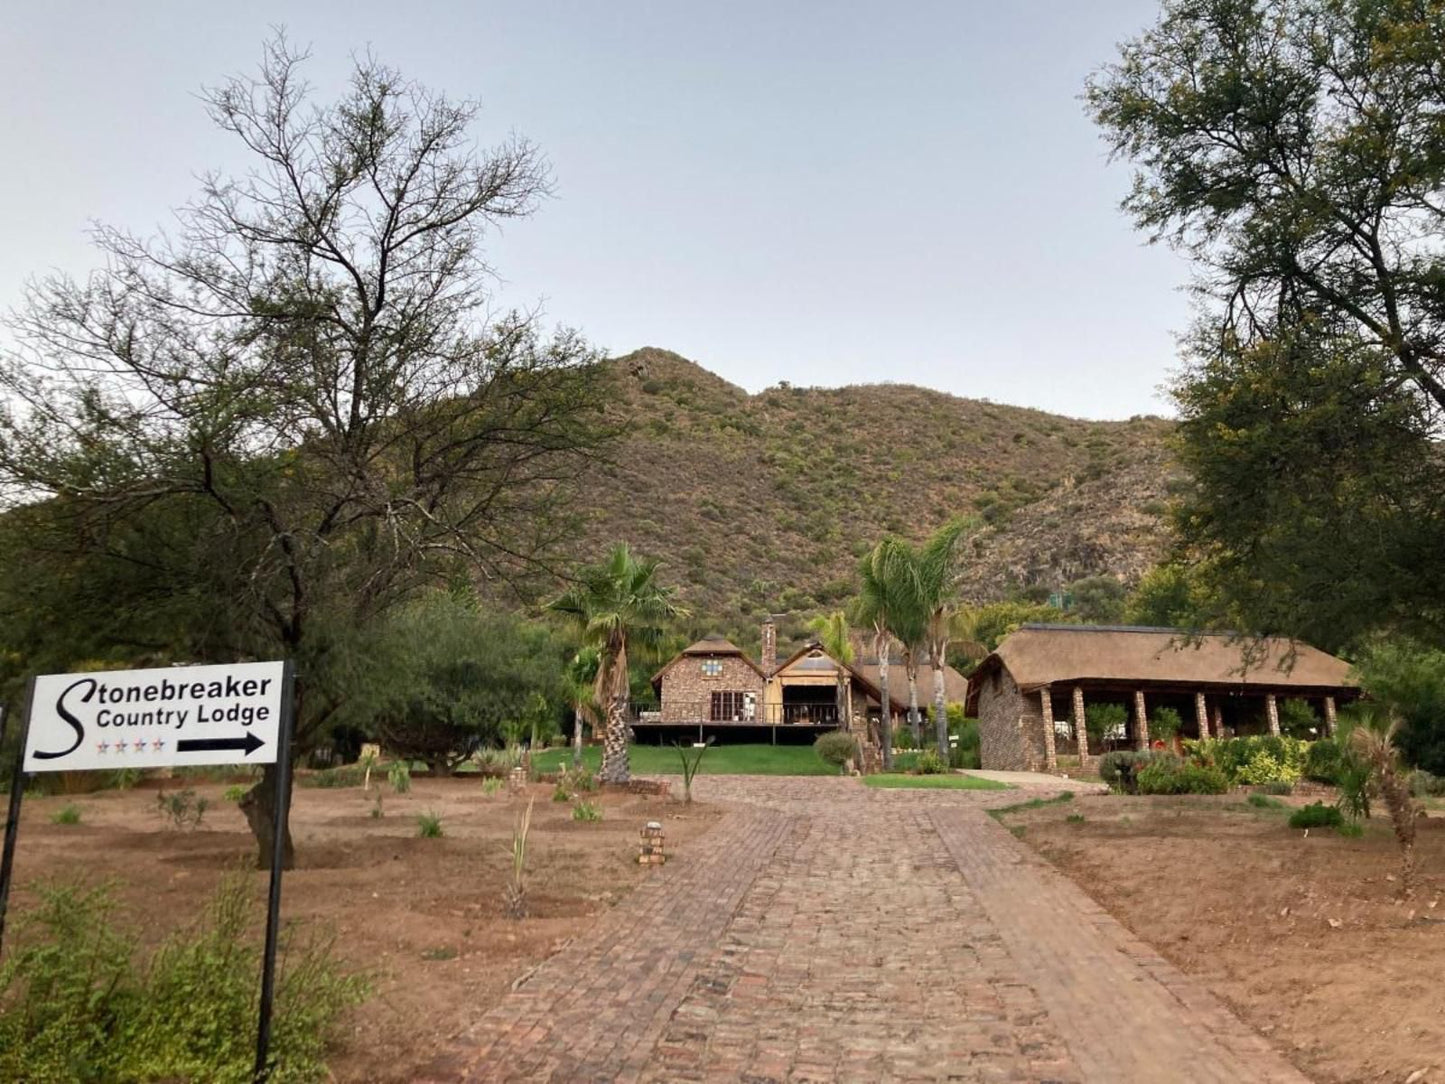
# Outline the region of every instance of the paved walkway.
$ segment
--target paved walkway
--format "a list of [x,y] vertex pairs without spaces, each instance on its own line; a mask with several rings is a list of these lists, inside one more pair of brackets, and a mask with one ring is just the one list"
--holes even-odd
[[1000,792],[874,791],[848,779],[703,777],[694,785],[700,800],[729,802],[734,809],[719,827],[654,876],[581,938],[548,961],[473,1028],[432,1070],[431,1081],[739,1081],[755,1084],[810,1081],[1189,1082],[1305,1084],[1303,1077],[1202,988],[1159,957],[985,815],[986,806],[1016,799]]

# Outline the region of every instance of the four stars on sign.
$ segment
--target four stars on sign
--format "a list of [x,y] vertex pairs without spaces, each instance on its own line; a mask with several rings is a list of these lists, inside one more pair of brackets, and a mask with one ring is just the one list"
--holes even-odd
[[[137,739],[131,744],[136,752],[144,752],[148,744],[152,751],[159,753],[165,748],[165,739],[156,738],[148,742],[144,739]],[[98,753],[105,754],[113,749],[117,753],[124,753],[128,746],[123,738],[113,743],[106,741],[99,741],[96,746]]]

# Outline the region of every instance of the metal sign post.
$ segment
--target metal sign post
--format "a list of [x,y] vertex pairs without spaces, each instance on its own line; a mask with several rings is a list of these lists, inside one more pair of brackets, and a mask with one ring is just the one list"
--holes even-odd
[[282,882],[291,792],[291,762],[290,749],[295,719],[293,662],[287,660],[283,670],[281,716],[277,742],[276,781],[277,791],[273,813],[274,829],[258,1025],[254,1081],[261,1084],[269,1077],[268,1054],[271,1028]]
[[[3,948],[3,939],[13,867],[14,855],[25,782],[23,762],[27,739],[30,704],[33,700],[34,682],[32,677],[27,689],[26,708],[21,720],[21,729],[12,771],[3,849],[0,853],[0,948]],[[0,715],[0,723],[8,723],[8,715]],[[8,726],[0,726],[0,741]],[[0,705],[0,713],[5,712],[4,708]]]

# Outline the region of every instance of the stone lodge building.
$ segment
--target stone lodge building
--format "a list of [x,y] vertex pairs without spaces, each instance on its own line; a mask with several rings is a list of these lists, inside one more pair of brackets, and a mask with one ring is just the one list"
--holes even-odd
[[1280,731],[1279,702],[1286,699],[1303,700],[1315,710],[1321,733],[1333,733],[1337,705],[1360,695],[1346,662],[1303,643],[1275,638],[1253,641],[1224,634],[1200,634],[1161,628],[1027,624],[1003,640],[969,678],[967,711],[979,720],[982,768],[1056,772],[1060,755],[1077,757],[1084,768],[1104,750],[1090,748],[1084,718],[1086,702],[1105,701],[1125,704],[1129,722],[1107,742],[1114,748],[1148,748],[1150,712],[1163,705],[1177,710],[1182,720],[1181,737],[1205,737]]
[[[706,731],[718,736],[727,733],[750,741],[760,737],[777,741],[779,727],[807,735],[808,740],[827,730],[848,726],[864,735],[868,723],[881,717],[878,659],[865,657],[850,664],[835,659],[816,641],[810,641],[782,661],[778,661],[776,628],[770,618],[761,628],[761,659],[756,663],[738,647],[722,637],[707,637],[687,647],[658,671],[651,680],[660,702],[658,712],[641,714],[633,726],[645,732],[694,728],[700,740]],[[895,727],[906,719],[908,700],[906,673],[900,660],[890,663],[889,714]],[[945,689],[949,702],[963,702],[968,682],[951,667],[945,669]],[[923,664],[918,673],[920,707],[932,703],[933,671]],[[746,735],[746,728],[763,728]]]

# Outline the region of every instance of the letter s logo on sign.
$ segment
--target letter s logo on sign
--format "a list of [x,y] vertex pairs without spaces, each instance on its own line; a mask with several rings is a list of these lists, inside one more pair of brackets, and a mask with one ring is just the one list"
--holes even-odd
[[65,702],[68,695],[77,688],[88,685],[89,688],[81,700],[88,703],[97,690],[95,679],[85,678],[70,684],[56,699],[56,711],[61,717],[75,732],[75,739],[70,746],[60,751],[43,751],[37,750],[32,754],[36,760],[56,759],[68,755],[81,745],[85,735],[84,725],[67,708]]

